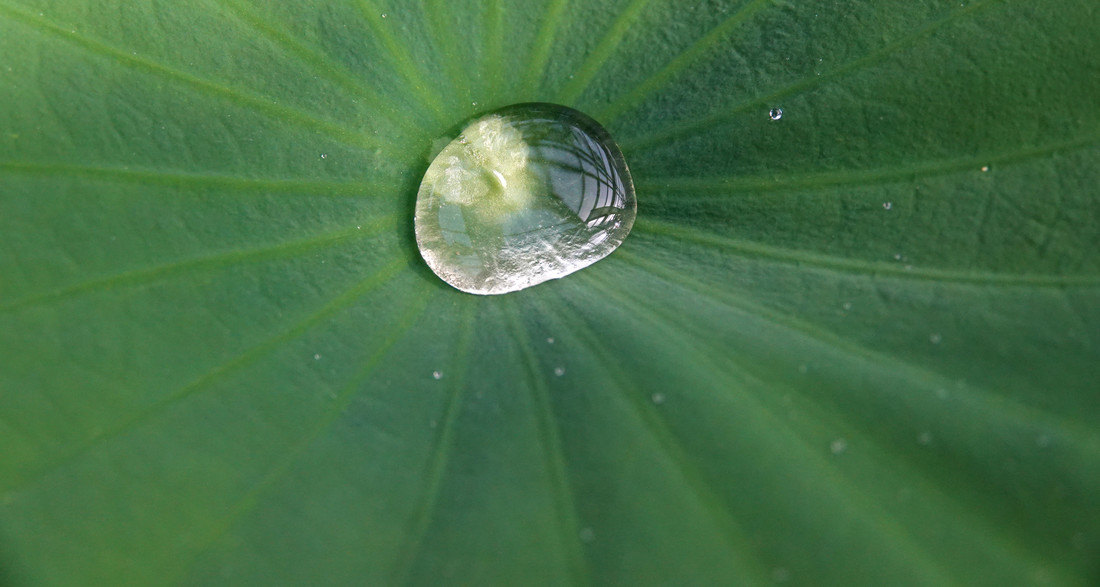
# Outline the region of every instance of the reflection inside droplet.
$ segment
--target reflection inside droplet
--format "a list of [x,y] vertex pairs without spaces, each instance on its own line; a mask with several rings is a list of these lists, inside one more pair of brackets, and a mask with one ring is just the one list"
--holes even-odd
[[552,104],[532,103],[507,107],[473,121],[437,155],[426,172],[418,193],[415,218],[416,242],[425,261],[440,278],[460,290],[480,294],[497,294],[515,291],[577,271],[607,256],[620,245],[632,227],[636,211],[632,181],[620,151],[602,126],[578,111]]

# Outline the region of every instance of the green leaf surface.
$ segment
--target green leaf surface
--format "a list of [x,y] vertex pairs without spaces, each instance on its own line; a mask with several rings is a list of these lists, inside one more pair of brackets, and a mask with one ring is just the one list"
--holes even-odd
[[[255,0],[0,0],[0,583],[18,585],[717,585],[782,583],[806,585],[1088,585],[1100,582],[1100,30],[1095,0],[853,1],[675,0],[311,0],[284,3]],[[565,104],[594,116],[619,140],[638,187],[639,217],[632,236],[608,259],[571,276],[507,296],[475,297],[446,287],[421,261],[412,238],[412,204],[433,143],[475,114],[534,99]]]

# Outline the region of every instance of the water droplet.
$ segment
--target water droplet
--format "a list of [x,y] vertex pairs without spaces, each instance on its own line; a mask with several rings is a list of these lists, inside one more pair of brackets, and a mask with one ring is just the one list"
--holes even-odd
[[988,167],[990,166],[982,166],[981,169],[982,172],[988,172],[990,168]]
[[783,115],[783,110],[777,107],[773,108],[769,111],[769,117],[773,120],[780,120]]
[[620,151],[600,124],[578,111],[552,104],[531,103],[509,106],[476,119],[439,153],[427,170],[417,196],[415,219],[416,242],[426,263],[441,279],[460,290],[477,294],[500,294],[519,290],[573,273],[607,256],[622,243],[632,227],[637,211],[632,181]]
[[847,441],[842,438],[836,438],[830,445],[830,451],[834,454],[838,455],[844,453],[847,448]]
[[892,203],[890,202],[884,202],[883,204],[883,208],[886,210],[891,210],[892,208]]
[[927,446],[932,442],[932,437],[931,433],[927,431],[922,431],[918,436],[918,440],[919,444]]
[[566,370],[562,367],[556,367],[554,370],[554,374],[559,377],[564,375],[565,371]]
[[842,307],[846,311],[852,310],[852,306],[851,302],[845,302]]
[[555,343],[555,339],[552,337],[548,337],[545,341],[549,344],[553,344]]
[[662,393],[655,393],[651,396],[651,400],[654,404],[659,405],[663,404],[666,400],[666,396]]
[[943,336],[938,333],[934,333],[929,336],[930,343],[935,344],[940,344],[942,341],[942,337]]
[[320,153],[320,157],[321,159],[325,159],[327,158],[327,154],[322,153],[321,155]]
[[935,392],[937,397],[940,399],[945,399],[949,396],[949,392],[944,388],[937,388]]
[[588,527],[584,527],[579,532],[579,537],[581,541],[587,543],[592,542],[595,538],[595,533],[593,529]]
[[381,13],[381,18],[385,19],[388,16],[387,13]]
[[432,375],[434,379],[439,380],[443,377],[443,375],[441,371],[433,371]]
[[314,360],[320,360],[322,356],[321,354],[317,353],[313,355]]

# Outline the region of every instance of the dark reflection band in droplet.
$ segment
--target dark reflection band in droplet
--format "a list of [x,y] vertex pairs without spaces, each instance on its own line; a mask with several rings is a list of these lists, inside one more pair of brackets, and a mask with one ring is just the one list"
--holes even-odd
[[436,274],[455,287],[468,292],[490,294],[513,291],[568,274],[596,262],[614,250],[630,231],[636,211],[633,187],[624,159],[606,131],[590,118],[574,110],[551,104],[534,103],[509,106],[471,122],[461,135],[444,148],[429,167],[417,197],[416,236],[422,255]]

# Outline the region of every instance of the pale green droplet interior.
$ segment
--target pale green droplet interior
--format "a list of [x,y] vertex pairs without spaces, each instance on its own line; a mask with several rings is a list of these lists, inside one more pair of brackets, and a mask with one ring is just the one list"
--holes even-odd
[[418,193],[415,216],[415,234],[422,257],[439,277],[459,290],[479,294],[499,294],[518,290],[573,273],[607,256],[622,243],[633,225],[636,209],[633,185],[621,152],[601,125],[576,110],[552,104],[534,103],[510,106],[474,120],[436,156],[426,172]]

